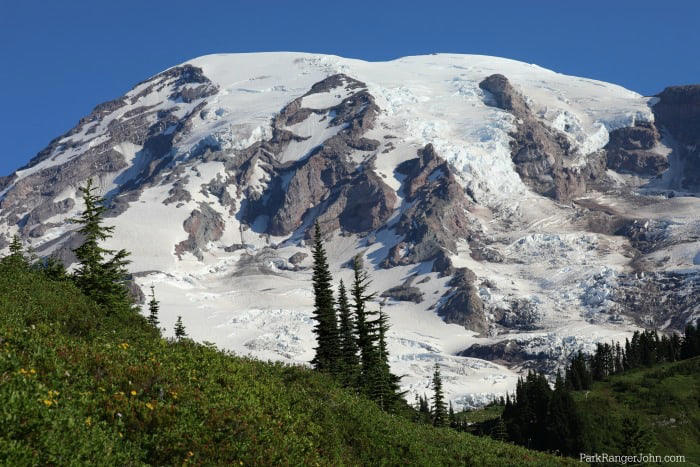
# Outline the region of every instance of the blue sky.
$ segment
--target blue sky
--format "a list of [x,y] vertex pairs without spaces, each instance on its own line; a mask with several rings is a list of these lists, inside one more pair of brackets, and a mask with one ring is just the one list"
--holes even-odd
[[334,2],[326,0],[274,1],[257,0],[241,1],[174,0],[64,1],[0,0],[0,142],[0,175],[6,175],[29,160],[52,139],[71,128],[98,103],[120,96],[136,83],[172,65],[206,53],[286,50],[328,53],[369,60],[386,60],[402,56],[438,52],[471,53],[501,56],[525,61],[563,72],[617,83],[646,95],[655,94],[668,85],[700,82],[700,3],[692,0],[642,1],[613,0],[576,2],[558,1],[433,1],[419,2],[386,0]]

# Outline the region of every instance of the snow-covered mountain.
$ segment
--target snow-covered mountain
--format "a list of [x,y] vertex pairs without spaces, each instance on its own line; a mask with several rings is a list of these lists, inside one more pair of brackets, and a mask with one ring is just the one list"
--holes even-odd
[[117,227],[111,246],[132,251],[134,282],[144,289],[154,285],[162,306],[162,324],[169,330],[180,314],[191,336],[243,354],[290,362],[308,362],[312,355],[309,229],[315,219],[322,226],[335,276],[350,281],[349,259],[361,251],[392,323],[389,339],[392,366],[411,395],[427,393],[433,363],[442,363],[446,390],[456,405],[473,405],[513,388],[519,370],[530,367],[552,370],[576,350],[626,336],[639,326],[679,329],[700,313],[700,86],[670,87],[651,99],[612,84],[559,74],[531,64],[485,56],[441,54],[374,63],[302,52],[204,55],[139,83],[123,97],[99,105],[66,134],[55,139],[26,166],[0,181],[0,248],[18,231],[42,255],[55,254],[70,264],[77,239],[68,220],[82,208],[76,189],[92,176],[113,205],[110,222]]

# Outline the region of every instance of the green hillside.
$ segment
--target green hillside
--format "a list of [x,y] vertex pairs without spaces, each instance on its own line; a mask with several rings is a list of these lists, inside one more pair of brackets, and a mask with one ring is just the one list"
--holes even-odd
[[241,358],[186,340],[178,343],[164,340],[138,315],[127,309],[101,310],[68,281],[50,281],[42,274],[4,263],[0,265],[0,464],[20,465],[37,464],[170,465],[174,464],[281,465],[558,465],[570,461],[468,434],[416,424],[400,416],[384,413],[373,403],[339,388],[332,379],[307,369]]
[[[691,359],[655,365],[651,367],[633,370],[594,383],[591,391],[574,391],[572,395],[582,422],[583,444],[586,453],[629,454],[643,452],[661,456],[668,455],[684,455],[688,464],[700,465],[700,356]],[[493,405],[482,409],[458,413],[457,418],[464,430],[477,435],[492,435],[504,408],[502,405]]]
[[624,441],[625,434],[630,432],[630,425],[637,425],[641,438],[640,442],[645,451],[660,455],[685,455],[688,462],[700,465],[700,356],[692,359],[657,365],[650,368],[635,370],[611,377],[608,381],[596,382],[589,393],[582,391],[573,394],[584,421],[589,444],[598,452],[617,452]]

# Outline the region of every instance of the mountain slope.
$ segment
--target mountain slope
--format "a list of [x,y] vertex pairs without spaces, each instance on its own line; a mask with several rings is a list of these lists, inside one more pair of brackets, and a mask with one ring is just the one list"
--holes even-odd
[[89,177],[95,178],[112,204],[111,219],[117,233],[110,246],[132,250],[134,279],[140,287],[155,285],[163,303],[163,322],[169,329],[180,314],[194,337],[240,353],[289,362],[308,362],[312,356],[308,246],[309,227],[316,219],[322,225],[335,278],[348,280],[347,262],[359,250],[364,256],[393,327],[388,337],[393,364],[411,398],[426,391],[434,362],[443,364],[447,393],[458,406],[479,404],[515,385],[516,372],[523,366],[551,370],[579,348],[592,348],[597,341],[623,338],[638,326],[678,329],[700,314],[700,227],[695,169],[699,161],[697,87],[671,88],[650,99],[612,84],[563,75],[532,65],[494,57],[440,54],[372,63],[332,56],[295,53],[216,54],[197,58],[145,80],[124,96],[100,105],[67,134],[55,139],[25,167],[0,182],[0,247],[17,231],[41,254],[54,254],[71,264],[77,240],[66,220],[81,209],[75,189]]
[[342,389],[325,376],[307,369],[235,357],[189,341],[175,343],[159,338],[139,316],[127,310],[101,310],[68,282],[51,282],[39,274],[0,263],[0,419],[4,427],[0,435],[0,461],[9,465],[97,463],[112,465],[233,464],[386,465],[561,465],[559,458],[500,443],[419,424],[381,412],[374,404]]

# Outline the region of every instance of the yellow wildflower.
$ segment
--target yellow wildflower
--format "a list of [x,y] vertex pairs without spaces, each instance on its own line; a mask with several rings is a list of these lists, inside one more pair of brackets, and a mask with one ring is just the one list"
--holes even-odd
[[145,404],[148,409],[153,410],[154,408],[154,407],[150,402]]
[[132,396],[136,396],[137,394],[138,393],[134,390],[132,390],[131,393]]
[[45,406],[49,407],[51,406],[53,402],[52,401],[48,399],[44,399],[43,402]]
[[30,369],[29,373],[30,372],[32,374],[36,374],[36,370],[34,369]]

